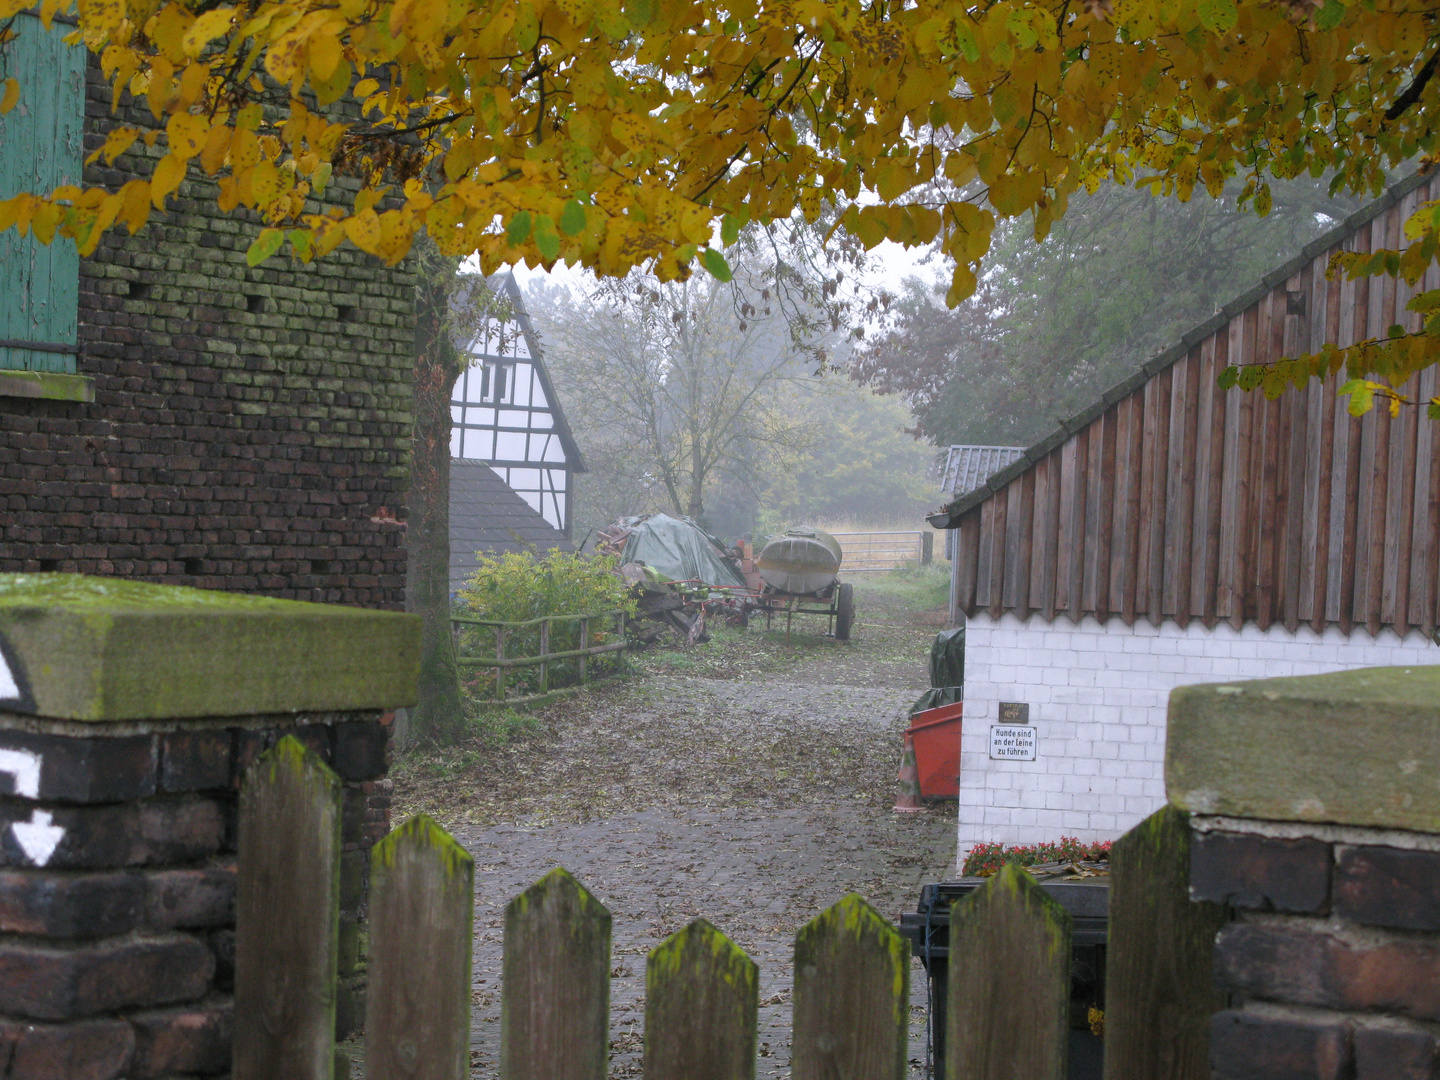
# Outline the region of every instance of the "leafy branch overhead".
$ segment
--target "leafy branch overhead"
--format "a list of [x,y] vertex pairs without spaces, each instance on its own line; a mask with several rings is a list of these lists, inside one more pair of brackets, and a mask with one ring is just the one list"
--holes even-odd
[[[155,127],[115,126],[97,156],[110,161],[144,141],[156,161],[149,175],[115,191],[71,187],[19,195],[0,204],[0,226],[74,238],[84,252],[115,224],[137,230],[195,168],[217,179],[221,207],[256,211],[266,224],[249,253],[255,262],[285,250],[306,261],[348,242],[394,263],[423,229],[447,256],[478,255],[485,274],[511,262],[578,264],[613,277],[647,265],[663,280],[683,278],[697,261],[723,280],[730,268],[720,249],[744,224],[826,213],[866,245],[938,243],[952,262],[951,304],[971,294],[997,218],[1031,214],[1042,237],[1076,192],[1114,179],[1187,200],[1198,186],[1216,196],[1231,177],[1243,181],[1242,199],[1264,214],[1272,198],[1266,178],[1334,173],[1336,189],[1378,192],[1386,168],[1434,150],[1435,60],[1440,44],[1433,10],[1392,0],[1086,0],[1081,5],[1055,0],[663,0],[254,0],[238,7],[195,0],[79,0],[79,38],[98,56],[118,104],[127,94],[148,104]],[[346,175],[343,204],[321,213],[306,199]],[[0,0],[0,21],[14,18],[31,0]],[[41,21],[48,30],[60,0],[42,0]],[[0,106],[14,106],[17,84],[6,81]],[[1389,356],[1403,347],[1381,341],[1372,351]]]

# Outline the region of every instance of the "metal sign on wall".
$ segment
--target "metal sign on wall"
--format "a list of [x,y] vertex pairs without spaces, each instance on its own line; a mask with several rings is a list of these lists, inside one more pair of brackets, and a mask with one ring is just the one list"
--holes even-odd
[[999,702],[998,718],[1003,722],[990,728],[990,748],[989,757],[994,760],[1036,761],[1036,728],[1029,724],[1029,703],[1009,702]]

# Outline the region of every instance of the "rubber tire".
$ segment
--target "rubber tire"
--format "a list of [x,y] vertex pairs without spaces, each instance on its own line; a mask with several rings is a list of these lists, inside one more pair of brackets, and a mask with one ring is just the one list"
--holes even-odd
[[835,627],[835,639],[841,641],[850,641],[854,616],[853,585],[849,583],[841,583],[837,589]]

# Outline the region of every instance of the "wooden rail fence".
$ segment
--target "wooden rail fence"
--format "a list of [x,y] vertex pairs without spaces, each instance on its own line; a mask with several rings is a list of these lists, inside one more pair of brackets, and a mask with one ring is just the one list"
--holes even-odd
[[[250,768],[241,796],[233,1080],[332,1080],[340,784],[315,754],[288,736]],[[366,1030],[369,1080],[468,1080],[474,863],[461,846],[427,816],[418,814],[374,846],[371,859],[369,991]],[[1211,954],[1221,911],[1188,901],[1188,826],[1185,814],[1166,808],[1114,845],[1105,1070],[1106,1080],[1206,1080],[1210,1075],[1204,1029],[1219,1004],[1211,983]],[[1022,870],[1010,865],[952,910],[947,1013],[947,1080],[1061,1080],[1067,1073],[1071,917]],[[608,1069],[611,914],[576,878],[558,867],[510,901],[505,913],[499,1072],[501,1080],[604,1080]],[[910,949],[898,930],[854,893],[807,922],[795,938],[792,1080],[903,1080],[907,1071]],[[698,918],[652,949],[647,961],[643,1072],[646,1080],[753,1080],[756,1074],[758,970],[746,954],[706,920]]]
[[843,557],[840,573],[880,572],[930,564],[933,559],[933,532],[929,530],[914,531],[837,532],[832,534],[840,545]]
[[[626,649],[625,612],[616,609],[603,612],[548,616],[526,621],[505,621],[452,616],[451,621],[456,644],[457,664],[461,669],[495,669],[495,687],[489,699],[506,704],[533,703],[566,689],[585,685],[589,672],[587,659]],[[538,690],[512,698],[507,693],[507,681],[511,671],[538,667]],[[579,624],[574,640],[583,643],[577,647],[552,650],[553,626],[557,624]],[[552,664],[575,659],[575,680],[563,687],[552,687]],[[513,645],[517,637],[527,637],[532,630],[538,638],[538,650],[519,656],[512,655],[506,644]],[[599,644],[592,644],[592,626],[603,625],[608,621],[610,625]],[[470,637],[478,632],[471,628],[489,628],[493,642],[477,642]],[[479,648],[493,648],[494,657],[477,655]]]

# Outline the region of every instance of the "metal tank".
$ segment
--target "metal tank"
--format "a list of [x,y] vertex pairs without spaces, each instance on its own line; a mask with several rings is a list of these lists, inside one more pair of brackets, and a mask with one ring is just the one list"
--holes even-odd
[[764,582],[775,591],[798,596],[815,595],[825,592],[835,583],[842,556],[841,547],[835,538],[822,530],[810,527],[791,528],[781,537],[766,544],[756,559],[756,566]]

